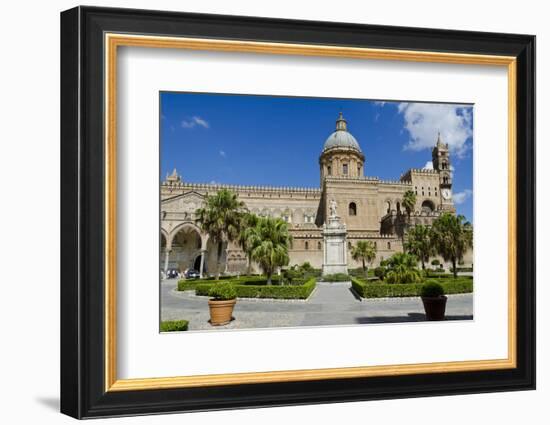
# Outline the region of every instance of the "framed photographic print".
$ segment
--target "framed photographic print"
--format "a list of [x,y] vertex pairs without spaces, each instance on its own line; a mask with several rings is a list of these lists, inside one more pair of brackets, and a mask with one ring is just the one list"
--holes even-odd
[[86,7],[74,8],[61,14],[61,159],[62,165],[61,412],[80,418],[531,389],[535,386],[535,302],[534,36]]

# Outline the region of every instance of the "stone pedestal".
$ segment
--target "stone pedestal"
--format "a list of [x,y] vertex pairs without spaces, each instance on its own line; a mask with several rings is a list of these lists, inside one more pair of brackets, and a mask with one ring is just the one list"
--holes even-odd
[[347,274],[347,255],[346,238],[347,232],[346,227],[341,221],[339,216],[334,215],[329,217],[323,228],[324,246],[324,257],[322,273],[324,275],[339,273]]

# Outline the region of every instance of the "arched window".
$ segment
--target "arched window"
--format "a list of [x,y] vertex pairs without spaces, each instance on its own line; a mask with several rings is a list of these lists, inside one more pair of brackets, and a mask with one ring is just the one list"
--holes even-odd
[[332,167],[329,165],[327,168],[327,173],[329,176],[332,175]]
[[348,240],[348,249],[351,249],[352,247],[351,241],[350,243]]
[[386,201],[387,209],[387,210],[388,215],[391,211],[391,203],[390,201]]
[[391,242],[387,242],[387,249],[390,250],[391,248]]
[[320,241],[317,243],[317,249],[320,250],[322,249],[322,245]]
[[308,250],[309,249],[309,245],[308,241],[305,241],[304,246],[305,246],[305,250]]
[[398,213],[401,212],[401,207],[400,202],[397,202],[396,205],[396,209]]
[[378,242],[374,241],[374,245],[375,251],[377,248],[377,243]]
[[348,175],[348,164],[343,164],[343,171],[342,169],[343,175]]
[[357,208],[355,203],[353,202],[352,201],[349,205],[349,216],[356,216],[357,214]]

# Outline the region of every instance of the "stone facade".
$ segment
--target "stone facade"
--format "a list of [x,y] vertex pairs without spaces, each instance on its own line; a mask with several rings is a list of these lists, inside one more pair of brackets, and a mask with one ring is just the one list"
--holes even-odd
[[[195,223],[195,211],[202,206],[205,197],[225,188],[235,192],[250,212],[263,216],[281,217],[288,222],[293,241],[289,252],[291,265],[300,264],[307,261],[315,268],[322,268],[325,254],[324,226],[329,223],[330,205],[333,201],[347,233],[345,258],[349,269],[361,266],[350,258],[349,250],[360,240],[371,240],[377,248],[377,256],[373,265],[403,250],[402,239],[404,225],[408,218],[402,205],[403,195],[409,189],[417,194],[417,202],[410,219],[412,224],[430,225],[443,211],[455,212],[451,194],[452,184],[451,164],[448,146],[438,137],[432,152],[433,169],[409,169],[396,181],[386,181],[364,175],[365,157],[354,137],[347,131],[347,123],[341,113],[336,123],[336,129],[326,141],[319,159],[320,171],[320,188],[304,188],[186,183],[176,170],[161,183],[161,268],[200,269],[206,274],[215,270],[216,249]],[[222,249],[223,272],[239,274],[247,269],[246,256],[238,247],[231,243]],[[465,259],[465,264],[471,264],[471,252]]]

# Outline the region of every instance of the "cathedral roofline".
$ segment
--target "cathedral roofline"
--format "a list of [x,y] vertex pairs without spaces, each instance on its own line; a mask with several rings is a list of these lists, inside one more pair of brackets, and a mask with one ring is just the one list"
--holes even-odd
[[282,186],[266,186],[244,185],[221,184],[217,183],[196,183],[182,182],[175,185],[171,185],[167,182],[163,182],[162,185],[169,188],[188,189],[192,190],[196,189],[203,190],[205,189],[210,190],[230,189],[240,191],[272,192],[295,193],[302,193],[321,194],[321,188],[292,187]]
[[405,186],[410,186],[410,182],[398,180],[382,180],[377,177],[361,176],[362,177],[352,176],[326,176],[324,180],[332,182],[344,181],[348,182],[365,183],[380,184],[387,185],[385,184]]

